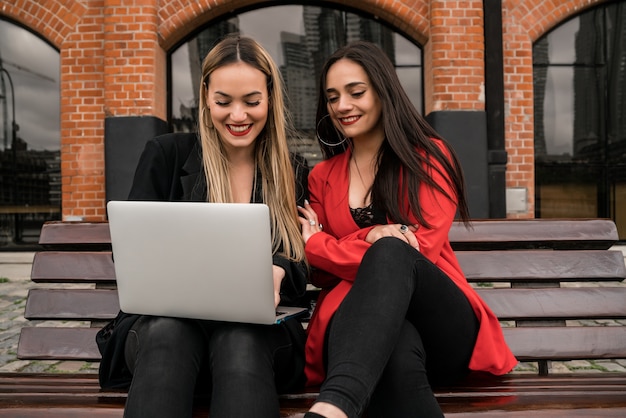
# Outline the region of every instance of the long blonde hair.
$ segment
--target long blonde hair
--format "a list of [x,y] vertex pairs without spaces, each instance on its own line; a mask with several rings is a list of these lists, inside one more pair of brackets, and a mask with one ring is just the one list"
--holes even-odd
[[272,246],[275,253],[282,249],[282,253],[288,258],[297,261],[304,261],[304,246],[297,217],[294,171],[287,142],[287,135],[293,131],[290,117],[285,105],[283,81],[277,66],[267,51],[253,39],[242,36],[228,36],[222,40],[207,54],[202,65],[202,80],[199,97],[199,129],[201,140],[203,163],[207,186],[207,197],[210,202],[233,202],[229,178],[230,165],[222,142],[213,126],[206,100],[206,95],[212,72],[221,67],[237,62],[243,62],[257,69],[266,75],[270,106],[266,125],[256,140],[255,147],[255,161],[261,173],[263,202],[268,205],[270,212],[272,235]]

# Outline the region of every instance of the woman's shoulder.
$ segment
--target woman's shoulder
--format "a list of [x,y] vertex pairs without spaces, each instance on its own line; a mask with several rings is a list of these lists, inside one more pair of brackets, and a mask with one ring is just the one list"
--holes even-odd
[[347,152],[343,152],[328,159],[324,160],[318,163],[312,168],[311,173],[321,176],[328,175],[334,170],[344,164],[348,155]]
[[448,148],[448,145],[446,141],[440,138],[432,137],[429,139],[442,150],[447,152]]
[[191,150],[195,145],[199,143],[199,139],[197,133],[183,133],[180,132],[176,133],[169,133],[160,135],[153,138],[151,142],[159,144],[159,146],[167,150]]
[[[451,157],[451,149],[449,144],[443,139],[434,137],[430,137],[429,139],[434,146],[438,148],[440,152],[442,152],[445,158],[450,159]],[[428,148],[423,146],[417,146],[415,149],[416,152],[427,157],[430,161],[431,160],[437,161],[433,158],[432,152],[433,151],[429,152]]]
[[451,147],[449,143],[445,140],[441,138],[431,137],[430,139],[446,156],[450,157],[450,151]]

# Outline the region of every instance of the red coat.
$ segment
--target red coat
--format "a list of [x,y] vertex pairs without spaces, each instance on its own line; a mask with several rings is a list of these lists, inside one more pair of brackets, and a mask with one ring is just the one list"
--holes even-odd
[[[308,240],[305,249],[309,263],[317,269],[312,278],[313,284],[322,288],[314,313],[307,330],[306,357],[305,371],[308,385],[320,385],[324,378],[323,353],[324,341],[327,325],[351,287],[364,254],[371,244],[366,242],[365,238],[372,227],[361,229],[355,224],[349,209],[348,198],[350,150],[316,165],[309,175],[310,202],[323,226],[323,232],[315,234]],[[416,234],[420,247],[420,252],[447,274],[465,294],[472,306],[480,324],[477,340],[469,366],[471,370],[484,371],[499,375],[507,373],[516,365],[517,361],[506,344],[497,318],[466,280],[448,239],[448,234],[456,213],[456,203],[431,188],[423,186],[419,192],[421,207],[424,217],[433,229],[419,228]],[[434,180],[453,196],[453,192],[440,174],[433,172]],[[408,206],[403,209],[408,213]],[[418,222],[412,218],[412,223]]]

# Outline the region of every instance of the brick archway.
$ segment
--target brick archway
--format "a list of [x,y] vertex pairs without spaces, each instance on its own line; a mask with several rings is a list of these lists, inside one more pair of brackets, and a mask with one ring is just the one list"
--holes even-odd
[[3,5],[0,14],[9,18],[29,28],[50,43],[58,50],[60,50],[64,41],[75,29],[76,24],[80,21],[88,9],[81,1],[65,2],[58,0],[52,0],[42,4],[41,2],[29,1],[27,7],[21,3],[11,3]]
[[[210,4],[206,2],[201,5],[191,2],[181,9],[179,0],[167,0],[162,2],[159,12],[159,35],[162,48],[167,51],[187,36],[190,32],[206,23],[222,15],[233,11],[235,5],[239,8],[254,6],[262,6],[267,1],[259,0],[246,0],[242,1],[222,0],[216,0]],[[429,1],[425,0],[410,1],[406,0],[387,1],[382,4],[375,0],[364,0],[359,3],[358,9],[378,17],[421,44],[425,44],[428,38],[429,22],[428,17]],[[317,3],[316,6],[330,7],[344,5],[355,9],[355,2],[345,1],[326,1]],[[267,7],[276,6],[276,3],[269,3]]]
[[568,0],[557,2],[551,7],[547,7],[544,0],[525,0],[521,2],[511,1],[506,2],[518,5],[510,9],[511,16],[525,29],[530,37],[531,42],[534,42],[550,30],[565,20],[590,8],[606,2],[608,0]]

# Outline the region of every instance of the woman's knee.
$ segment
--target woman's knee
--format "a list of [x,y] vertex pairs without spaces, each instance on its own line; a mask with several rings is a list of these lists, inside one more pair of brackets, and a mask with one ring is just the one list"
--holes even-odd
[[148,362],[170,362],[175,358],[195,359],[199,364],[204,348],[204,339],[202,331],[195,321],[164,317],[141,316],[128,333],[125,345],[125,352],[126,362],[130,370],[134,370],[139,357]]
[[397,238],[393,237],[383,237],[374,242],[370,247],[366,253],[367,256],[372,257],[391,257],[396,254],[400,251],[404,251],[407,246],[410,248],[407,243]]
[[395,237],[385,237],[375,241],[366,252],[363,259],[363,263],[367,263],[375,265],[396,265],[401,260],[406,260],[412,264],[417,258],[424,257],[407,243]]
[[267,346],[263,332],[252,325],[234,323],[218,327],[213,331],[210,342],[210,351],[212,356],[223,356],[228,357],[239,356],[254,357],[269,351]]
[[395,284],[404,289],[408,286],[412,286],[414,272],[414,268],[416,261],[423,257],[420,253],[403,241],[394,237],[386,237],[378,240],[366,251],[360,266],[358,274],[359,280],[362,280],[379,282],[377,286],[384,286],[387,288]]
[[257,327],[243,324],[229,324],[214,330],[209,343],[209,352],[211,364],[214,371],[218,368],[224,370],[228,370],[230,374],[239,371],[242,373],[250,373],[254,370],[269,370],[270,374],[273,367],[273,349],[268,342],[264,332]]
[[162,343],[180,344],[182,342],[201,338],[201,331],[198,325],[193,320],[165,317],[143,317],[138,321],[142,321],[137,327],[133,327],[141,340],[151,344]]

